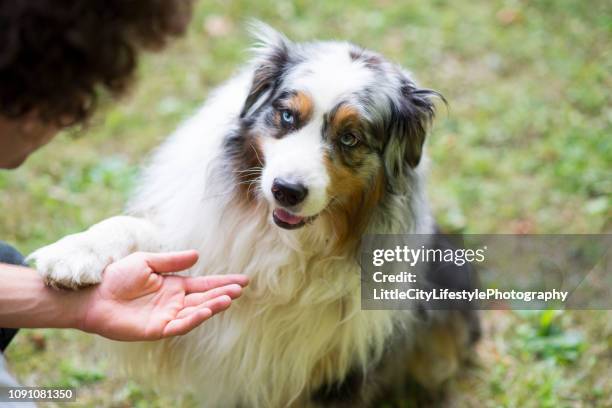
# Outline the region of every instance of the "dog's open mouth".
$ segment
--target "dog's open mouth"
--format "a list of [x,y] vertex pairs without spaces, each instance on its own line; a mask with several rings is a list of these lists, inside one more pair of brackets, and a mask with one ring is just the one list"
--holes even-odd
[[273,218],[276,225],[282,228],[287,229],[297,229],[303,227],[307,223],[313,220],[316,216],[308,217],[304,217],[293,214],[286,210],[281,208],[275,208],[272,214]]

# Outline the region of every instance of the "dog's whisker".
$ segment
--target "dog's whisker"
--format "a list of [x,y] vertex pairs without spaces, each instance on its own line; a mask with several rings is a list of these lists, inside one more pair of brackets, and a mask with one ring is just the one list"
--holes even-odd
[[257,179],[251,180],[245,180],[238,183],[235,184],[237,185],[249,185],[255,183],[256,183],[260,180],[258,177]]
[[236,177],[239,178],[243,178],[257,176],[261,175],[261,172],[252,172],[250,173],[245,173],[237,174]]
[[251,189],[256,182],[257,180],[255,181],[251,181],[253,182],[249,183],[247,190],[247,196],[250,196]]
[[233,172],[237,174],[245,173],[249,173],[254,172],[254,173],[263,171],[263,168],[261,167],[252,167],[254,168],[250,168],[242,170],[234,170]]
[[254,144],[250,144],[250,145],[253,150],[260,165],[263,168],[264,165],[262,161],[259,156],[258,152],[257,151],[253,145]]

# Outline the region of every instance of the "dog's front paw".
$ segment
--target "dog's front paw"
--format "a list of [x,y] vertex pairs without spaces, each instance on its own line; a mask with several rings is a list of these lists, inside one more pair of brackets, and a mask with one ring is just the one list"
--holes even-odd
[[103,270],[112,262],[111,258],[102,254],[85,238],[78,234],[64,238],[53,244],[40,248],[27,257],[26,262],[33,264],[43,278],[46,285],[64,289],[76,289],[96,284],[101,281]]

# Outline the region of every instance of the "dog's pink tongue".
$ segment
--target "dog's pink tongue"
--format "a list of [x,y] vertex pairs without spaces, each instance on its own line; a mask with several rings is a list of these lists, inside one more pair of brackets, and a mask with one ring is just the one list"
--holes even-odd
[[278,208],[274,210],[274,212],[277,218],[284,222],[288,224],[293,224],[291,225],[299,224],[303,219],[304,218],[296,215],[294,215],[283,209],[279,208]]

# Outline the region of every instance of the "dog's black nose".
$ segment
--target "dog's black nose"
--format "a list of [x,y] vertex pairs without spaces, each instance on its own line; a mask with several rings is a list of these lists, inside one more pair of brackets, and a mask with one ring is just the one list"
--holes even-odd
[[308,192],[307,188],[302,183],[292,183],[282,179],[275,178],[271,190],[276,201],[280,204],[286,206],[294,206],[302,202],[305,198]]

